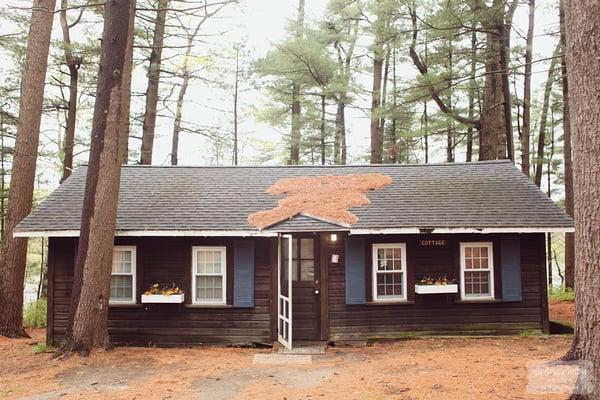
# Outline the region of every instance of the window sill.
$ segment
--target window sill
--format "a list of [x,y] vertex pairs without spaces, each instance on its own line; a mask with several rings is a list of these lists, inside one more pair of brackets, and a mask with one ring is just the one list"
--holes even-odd
[[403,305],[414,305],[415,303],[414,301],[404,300],[399,300],[397,301],[374,301],[366,302],[366,305],[371,306],[387,306],[394,305],[392,306]]
[[185,304],[184,306],[187,308],[206,308],[211,309],[209,308],[214,308],[216,309],[221,308],[225,309],[234,308],[233,305],[225,304]]
[[503,301],[502,300],[494,299],[478,299],[468,300],[463,299],[459,300],[455,300],[454,303],[459,304],[483,304],[498,303],[502,303]]

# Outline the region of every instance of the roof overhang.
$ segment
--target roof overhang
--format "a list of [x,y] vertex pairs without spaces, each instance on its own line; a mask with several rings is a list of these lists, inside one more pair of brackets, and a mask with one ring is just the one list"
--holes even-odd
[[[574,227],[504,227],[470,228],[461,227],[453,228],[444,227],[436,228],[429,227],[423,228],[415,228],[407,227],[405,228],[371,228],[345,229],[343,228],[336,231],[348,231],[350,235],[380,235],[403,234],[450,234],[469,233],[480,234],[503,233],[561,233],[574,232]],[[146,230],[117,230],[115,236],[126,237],[128,236],[133,237],[277,237],[280,232],[264,230]],[[53,230],[51,231],[27,231],[15,232],[13,237],[79,237],[81,231],[77,230]]]
[[[279,234],[276,232],[269,232],[254,230],[117,230],[114,236],[125,237],[129,236],[132,237],[275,237]],[[54,230],[52,231],[29,231],[15,232],[13,237],[80,237],[80,230]]]
[[392,234],[447,234],[470,233],[488,234],[495,233],[558,233],[575,232],[574,227],[498,227],[476,228],[461,227],[451,228],[445,227],[435,228],[431,227],[419,228],[394,228],[350,229],[350,235],[368,235],[379,234],[383,235]]

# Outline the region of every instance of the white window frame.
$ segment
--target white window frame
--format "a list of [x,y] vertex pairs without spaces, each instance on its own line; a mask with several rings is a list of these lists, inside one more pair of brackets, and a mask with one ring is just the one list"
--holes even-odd
[[[224,246],[192,246],[192,264],[191,268],[192,278],[192,304],[205,305],[225,305],[227,297],[227,264],[226,260],[227,254],[227,248]],[[222,290],[222,299],[217,301],[201,300],[196,300],[196,280],[197,276],[222,276],[223,287]],[[197,274],[196,268],[197,266],[197,255],[199,250],[212,251],[221,251],[221,274]]]
[[[406,243],[377,243],[372,245],[372,302],[401,302],[407,300],[407,274],[406,251]],[[401,261],[402,269],[393,272],[402,272],[403,280],[403,296],[390,296],[383,298],[378,298],[377,288],[378,260],[377,253],[379,249],[390,249],[388,248],[396,249],[396,248],[400,249]],[[380,272],[378,273],[392,273],[392,271]]]
[[[494,268],[493,246],[493,242],[460,242],[460,279],[461,299],[465,301],[472,301],[491,300],[495,299]],[[489,271],[490,275],[490,279],[489,283],[490,287],[490,295],[472,295],[474,294],[466,295],[465,292],[465,273],[467,270],[465,267],[465,249],[468,247],[488,247],[488,269],[468,269],[472,272],[482,271]]]
[[[137,266],[137,259],[136,246],[113,246],[113,257],[111,261],[111,278],[113,275],[118,276],[132,276],[132,298],[129,300],[111,300],[109,295],[109,305],[120,304],[136,304],[137,300],[137,288],[136,284]],[[131,252],[131,273],[112,273],[112,260],[114,260],[114,251],[127,251]]]

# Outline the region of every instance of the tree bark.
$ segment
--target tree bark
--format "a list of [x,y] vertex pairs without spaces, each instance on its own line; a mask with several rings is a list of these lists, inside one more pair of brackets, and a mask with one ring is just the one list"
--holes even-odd
[[63,36],[63,41],[65,62],[69,71],[69,95],[65,134],[63,149],[63,170],[61,182],[68,178],[71,174],[73,169],[73,160],[75,133],[77,112],[78,82],[78,73],[81,63],[81,58],[74,56],[71,48],[70,29],[72,27],[68,22],[67,16],[68,0],[61,0],[60,22]]
[[[565,210],[572,218],[574,215],[573,180],[572,145],[570,119],[570,105],[566,58],[565,54],[567,46],[567,42],[564,17],[564,0],[560,0],[559,13],[560,11],[560,22],[561,62],[561,77],[563,97],[563,118],[564,146],[563,150],[564,154],[564,180],[565,202]],[[565,233],[565,265],[564,269],[565,273],[565,287],[570,288],[575,288],[575,239],[573,233]]]
[[121,155],[121,164],[127,164],[129,158],[128,156],[130,127],[131,90],[133,67],[134,28],[135,18],[135,12],[130,14],[129,26],[129,36],[127,39],[125,62],[122,78],[123,80],[122,85],[123,95],[122,99],[123,115],[121,135],[121,142],[124,144],[120,147]]
[[[301,126],[301,105],[300,100],[301,90],[299,82],[294,81],[292,84],[291,120],[290,155],[290,164],[295,165],[299,164],[300,158]],[[296,29],[296,36],[302,39],[304,27],[305,5],[305,0],[299,0],[297,24]]]
[[370,144],[371,148],[370,153],[370,164],[380,164],[382,161],[381,147],[380,116],[381,86],[382,80],[383,58],[381,53],[375,52],[373,62],[373,81],[372,92],[371,113],[370,136]]
[[235,72],[234,91],[233,114],[234,132],[233,155],[233,165],[238,165],[239,146],[238,143],[239,140],[238,135],[238,107],[239,87],[240,71],[239,60],[239,56],[240,48],[236,45],[235,52],[236,50],[236,67]]
[[545,85],[543,102],[540,120],[540,129],[538,139],[535,174],[534,182],[539,187],[541,186],[542,174],[544,159],[544,150],[546,138],[547,121],[548,117],[549,105],[552,89],[554,83],[555,77],[556,64],[560,54],[560,46],[557,46],[554,52],[548,73],[548,77]]
[[524,175],[530,177],[530,152],[529,152],[531,132],[531,82],[532,72],[533,50],[534,27],[535,19],[535,0],[529,0],[529,14],[528,29],[526,39],[525,64],[524,81],[523,109],[523,113],[521,141],[521,170]]
[[56,0],[34,0],[29,31],[25,64],[21,85],[21,93],[19,115],[12,166],[12,172],[2,249],[2,257],[0,261],[0,312],[0,334],[9,337],[17,337],[26,335],[22,325],[24,279],[26,266],[27,238],[13,238],[14,226],[30,213],[32,204],[43,101],[44,88],[55,5]]
[[148,80],[146,94],[145,115],[144,113],[141,155],[140,163],[143,165],[148,165],[152,164],[153,147],[154,142],[159,92],[161,65],[164,40],[167,10],[169,6],[169,0],[158,0],[156,17],[154,29],[152,48],[149,61]]
[[72,323],[68,327],[60,351],[64,353],[78,353],[87,355],[92,348],[99,347],[105,348],[109,347],[108,324],[108,304],[117,208],[123,149],[125,145],[121,131],[126,118],[128,118],[125,92],[128,88],[127,72],[130,53],[128,49],[133,32],[132,18],[135,12],[135,0],[122,1],[108,0],[105,5],[103,37],[92,132],[92,138],[85,190],[72,297]]
[[[598,157],[600,153],[600,113],[600,77],[597,63],[591,61],[600,59],[600,3],[596,0],[567,0],[565,4],[567,42],[567,72],[569,83],[569,101],[573,144],[574,190],[575,206],[574,211],[576,232],[575,237],[576,252],[575,259],[576,325],[572,348],[566,358],[586,360],[593,365],[593,392],[586,398],[591,399],[600,399],[600,323],[600,309],[599,305],[600,293],[600,214],[597,201],[600,197],[600,163]],[[573,398],[584,398],[582,395]]]
[[[471,34],[470,73],[470,78],[468,95],[469,97],[468,114],[468,118],[472,120],[474,118],[475,110],[476,87],[477,83],[476,79],[477,65],[477,33],[473,25]],[[473,154],[473,138],[474,128],[470,124],[467,128],[466,158],[466,162],[471,162]]]
[[321,161],[321,165],[326,165],[326,98],[325,94],[320,95],[321,101],[321,108],[320,131],[320,141]]

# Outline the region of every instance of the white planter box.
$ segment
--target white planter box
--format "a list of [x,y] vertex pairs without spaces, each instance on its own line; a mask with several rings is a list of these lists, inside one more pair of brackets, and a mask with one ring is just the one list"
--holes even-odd
[[184,293],[180,294],[166,295],[160,295],[156,294],[148,295],[143,294],[141,301],[143,303],[173,303],[178,304],[184,302]]
[[416,284],[415,287],[415,293],[420,294],[435,294],[454,293],[458,293],[458,284],[436,285],[420,285]]

